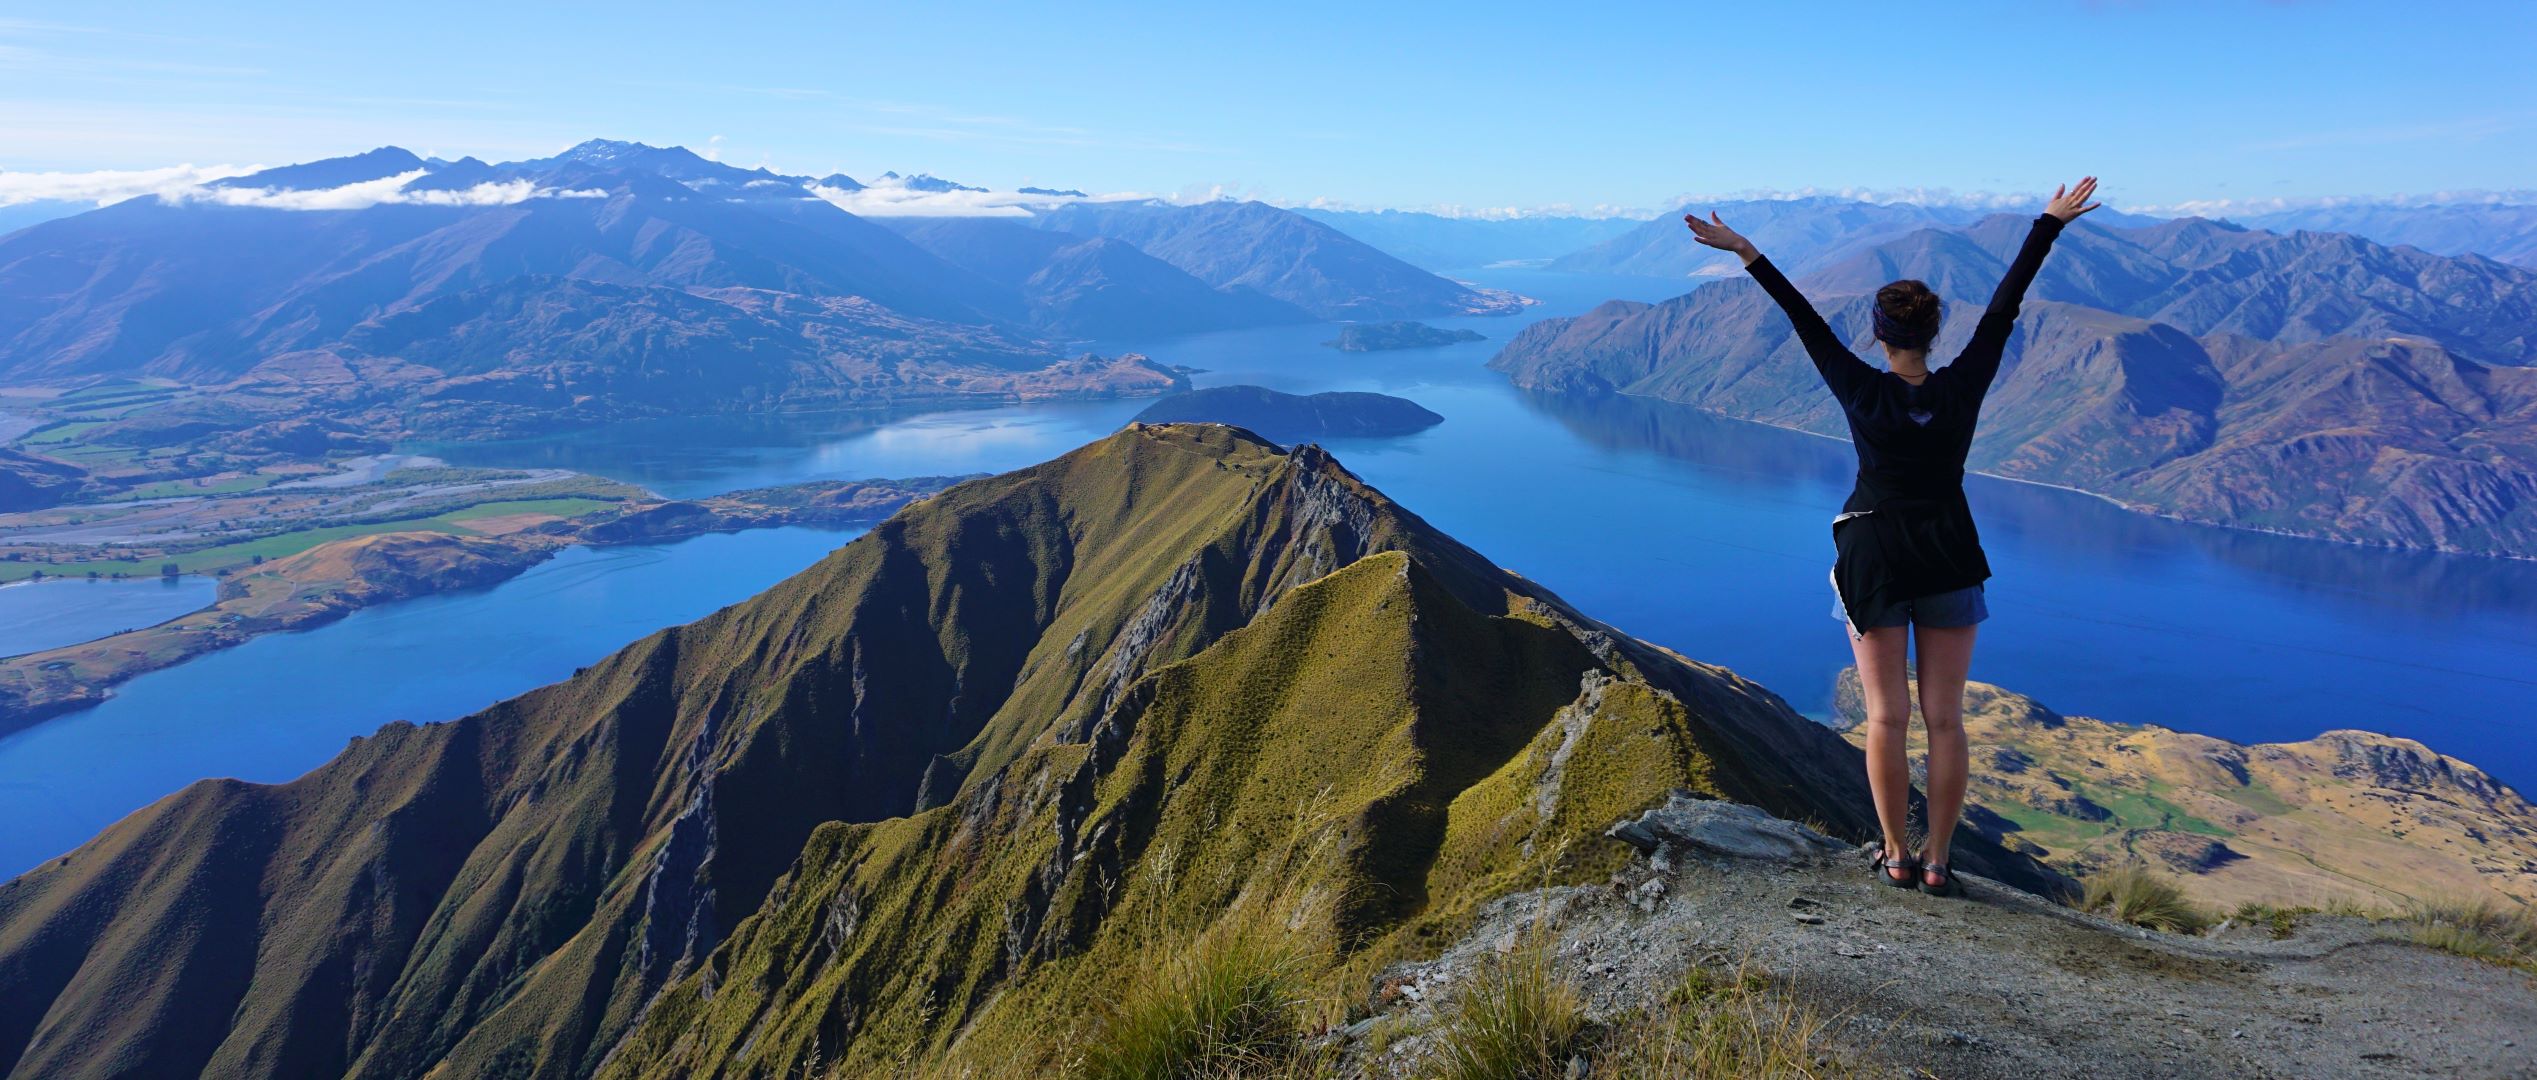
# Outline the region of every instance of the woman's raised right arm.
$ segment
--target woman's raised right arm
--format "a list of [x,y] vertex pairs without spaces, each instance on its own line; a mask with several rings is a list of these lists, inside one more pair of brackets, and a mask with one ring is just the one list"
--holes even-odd
[[1876,371],[1849,350],[1796,287],[1745,238],[1723,224],[1714,212],[1706,222],[1696,214],[1686,215],[1685,221],[1701,244],[1738,254],[1750,274],[1783,310],[1827,387],[1846,405],[1855,391],[1875,377]]

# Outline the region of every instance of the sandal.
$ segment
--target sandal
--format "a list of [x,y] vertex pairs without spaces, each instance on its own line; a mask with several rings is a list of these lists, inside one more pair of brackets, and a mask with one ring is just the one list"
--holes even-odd
[[[1921,874],[1914,877],[1920,891],[1928,895],[1944,897],[1955,897],[1964,895],[1964,886],[1945,863],[1927,863],[1920,867]],[[1934,875],[1941,877],[1941,883],[1936,885],[1928,884],[1925,875]]]
[[[1885,884],[1891,887],[1909,889],[1916,887],[1920,881],[1921,860],[1917,856],[1900,859],[1885,859],[1887,849],[1881,845],[1871,851],[1872,872]],[[1906,876],[1898,878],[1892,874],[1893,870],[1909,871]]]

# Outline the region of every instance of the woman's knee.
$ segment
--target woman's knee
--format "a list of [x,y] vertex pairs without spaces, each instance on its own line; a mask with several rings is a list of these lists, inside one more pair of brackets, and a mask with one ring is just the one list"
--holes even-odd
[[1957,735],[1962,732],[1962,707],[1943,704],[1934,707],[1928,703],[1924,703],[1921,710],[1922,723],[1931,737],[1941,737]]
[[1890,733],[1898,735],[1907,731],[1910,714],[1909,707],[1889,707],[1871,706],[1866,711],[1866,726],[1872,734]]

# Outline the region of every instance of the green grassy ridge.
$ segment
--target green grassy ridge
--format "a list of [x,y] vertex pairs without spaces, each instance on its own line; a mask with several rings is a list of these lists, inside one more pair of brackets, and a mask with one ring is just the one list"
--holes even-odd
[[[1519,883],[1592,871],[1620,853],[1580,838],[1684,785],[1858,828],[1866,802],[1852,750],[1757,686],[1616,635],[1392,505],[1317,449],[1289,453],[1226,427],[1133,428],[1042,465],[950,488],[755,598],[638,642],[569,679],[444,725],[393,725],[289,785],[198,784],[120,823],[66,858],[0,887],[0,980],[25,1007],[0,1011],[0,1056],[31,1072],[79,1076],[133,1066],[228,1075],[576,1075],[663,1070],[706,1040],[742,1036],[767,1066],[911,1055],[943,1059],[1043,1037],[1136,953],[1139,922],[1178,929],[1256,885],[1326,886],[1330,977],[1344,982],[1451,933],[1472,906]],[[1307,872],[1280,846],[1307,792],[1349,841]],[[851,880],[862,924],[906,931],[845,937],[845,956],[800,951]],[[1593,671],[1604,682],[1595,720],[1562,719]],[[2033,865],[1974,843],[1963,856],[2034,875]],[[1018,961],[1003,941],[1019,919],[1034,950]],[[771,1005],[745,1022],[729,1011],[754,997]]]
[[[1536,787],[1560,739],[1541,739],[1597,662],[1572,636],[1518,616],[1481,614],[1462,604],[1401,552],[1373,555],[1288,595],[1253,624],[1154,674],[1127,708],[1104,719],[1089,744],[1043,743],[958,802],[909,819],[822,829],[765,911],[742,926],[699,974],[667,993],[611,1063],[609,1075],[771,1074],[816,1059],[853,1075],[909,1059],[1004,1052],[1024,1071],[1055,1067],[1090,1016],[1082,1003],[1115,997],[1127,975],[1223,914],[1265,895],[1318,895],[1298,936],[1349,943],[1322,961],[1325,971],[1364,974],[1466,924],[1477,903],[1527,883],[1570,878],[1597,864],[1568,854],[1610,821],[1697,777],[1679,733],[1687,715],[1653,716],[1612,694],[1588,726],[1628,745],[1574,752],[1632,759],[1625,783],[1565,776],[1561,813],[1540,821]],[[1419,656],[1448,652],[1494,673],[1487,682],[1446,684]],[[1305,838],[1319,821],[1347,840],[1327,859]],[[1013,901],[1038,893],[1046,914],[1015,923]],[[1672,747],[1647,745],[1651,731],[1672,726]],[[855,912],[853,933],[839,932],[839,911]]]

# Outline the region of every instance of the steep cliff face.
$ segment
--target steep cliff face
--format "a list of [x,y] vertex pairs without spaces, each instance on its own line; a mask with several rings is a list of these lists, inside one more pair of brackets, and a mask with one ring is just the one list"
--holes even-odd
[[[1041,466],[959,486],[912,508],[762,596],[643,640],[570,680],[444,725],[393,725],[291,784],[199,783],[126,820],[68,856],[0,888],[0,1057],[22,1074],[421,1075],[668,1073],[731,1059],[771,1073],[804,1063],[950,1052],[963,1031],[1035,1031],[1034,995],[1114,977],[1148,912],[1201,912],[1271,878],[1301,802],[1333,822],[1330,857],[1284,882],[1326,888],[1345,963],[1403,952],[1509,882],[1598,871],[1565,844],[1682,787],[1857,832],[1868,828],[1853,751],[1755,685],[1620,636],[1430,528],[1309,446],[1288,454],[1235,428],[1140,425]],[[2040,888],[2056,880],[2029,860],[1977,843],[1964,861]]]

